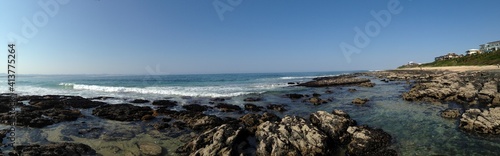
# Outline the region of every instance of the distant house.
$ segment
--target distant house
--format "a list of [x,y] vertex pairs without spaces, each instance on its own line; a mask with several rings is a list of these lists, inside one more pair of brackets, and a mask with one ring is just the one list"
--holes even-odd
[[459,58],[464,56],[462,55],[458,55],[455,53],[448,53],[448,54],[441,56],[435,57],[435,61],[445,60]]
[[481,50],[477,49],[470,49],[466,51],[466,55],[469,55],[480,54],[483,52]]
[[480,51],[483,52],[490,52],[500,50],[500,41],[493,41],[495,42],[491,42],[484,44],[480,45]]

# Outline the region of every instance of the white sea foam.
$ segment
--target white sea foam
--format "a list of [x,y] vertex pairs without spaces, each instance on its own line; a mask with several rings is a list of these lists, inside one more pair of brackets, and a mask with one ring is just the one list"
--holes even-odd
[[116,93],[127,93],[150,94],[168,95],[179,96],[186,96],[209,97],[229,97],[242,95],[254,93],[262,93],[269,90],[280,87],[285,87],[285,85],[263,84],[257,84],[249,86],[239,86],[235,85],[223,86],[197,86],[193,87],[181,86],[157,87],[147,87],[143,88],[137,87],[124,87],[110,86],[90,85],[67,83],[59,83],[60,86],[68,87],[72,87],[72,89],[80,91],[91,91],[95,92]]

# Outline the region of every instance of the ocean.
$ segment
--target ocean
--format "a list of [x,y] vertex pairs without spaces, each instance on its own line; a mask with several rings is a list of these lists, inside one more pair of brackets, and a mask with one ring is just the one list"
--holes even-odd
[[[337,72],[277,73],[253,74],[220,74],[198,75],[50,75],[21,75],[16,81],[16,92],[21,95],[75,95],[88,98],[104,96],[116,98],[102,100],[110,104],[127,103],[134,99],[144,99],[148,100],[169,99],[180,103],[173,110],[183,110],[182,105],[191,104],[209,105],[211,98],[221,97],[225,98],[225,103],[237,105],[243,108],[245,103],[243,99],[250,97],[258,97],[264,100],[252,103],[264,107],[270,104],[283,104],[288,111],[282,112],[270,111],[278,116],[293,115],[308,118],[311,113],[321,110],[330,112],[335,109],[343,110],[361,125],[367,125],[374,128],[381,128],[393,137],[394,143],[391,148],[395,149],[402,155],[497,155],[500,151],[500,138],[476,135],[464,132],[458,128],[458,120],[448,119],[440,117],[440,111],[450,107],[461,107],[456,104],[438,104],[404,101],[400,95],[410,89],[410,85],[405,82],[393,81],[388,83],[369,77],[376,85],[372,88],[353,86],[308,88],[295,86],[288,83],[304,82],[309,81],[316,77],[337,75],[364,71],[343,71]],[[168,155],[176,155],[174,151],[180,146],[184,144],[183,140],[155,131],[148,122],[121,122],[101,119],[92,115],[92,109],[83,109],[81,114],[86,115],[76,121],[59,123],[42,128],[18,128],[17,135],[20,144],[34,143],[63,142],[67,141],[85,143],[103,155],[123,155],[123,152],[140,153],[136,143],[143,141],[154,142],[166,149]],[[315,93],[320,94],[322,99],[332,99],[327,103],[316,106],[304,101],[291,99],[283,95],[293,93],[311,95]],[[90,129],[95,128],[102,129],[103,135],[95,137],[83,137],[78,133],[82,126]],[[210,110],[204,113],[225,117],[237,118],[244,114],[233,112],[229,113]],[[103,141],[105,134],[127,134],[125,139]],[[351,104],[354,98],[367,98],[371,100],[363,106]],[[8,87],[6,79],[0,80],[2,92],[7,92]],[[137,105],[154,107],[150,102]],[[0,125],[0,128],[6,128],[6,125]],[[356,89],[354,93],[347,90]]]
[[[246,74],[205,74],[199,75],[195,74],[189,75],[17,75],[16,86],[16,92],[21,95],[76,95],[89,98],[93,97],[102,96],[134,98],[150,98],[177,97],[185,96],[198,97],[231,97],[249,94],[262,93],[272,91],[287,90],[290,82],[303,82],[308,81],[315,77],[322,76],[330,76],[362,71],[345,71],[340,72],[313,72],[291,73],[268,73]],[[0,80],[0,92],[8,92],[7,78]]]

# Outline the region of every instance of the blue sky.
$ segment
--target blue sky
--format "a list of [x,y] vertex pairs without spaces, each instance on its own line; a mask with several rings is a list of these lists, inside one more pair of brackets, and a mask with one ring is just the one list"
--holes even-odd
[[[500,9],[496,0],[471,1],[467,0],[441,1],[421,0],[417,1],[403,0],[352,1],[348,0],[326,1],[292,1],[242,0],[239,4],[224,0],[197,1],[193,0],[152,0],[148,1],[130,0],[60,0],[19,0],[19,1],[0,1],[0,43],[6,45],[15,39],[18,53],[18,72],[28,74],[165,74],[286,72],[362,70],[392,69],[409,61],[430,62],[437,56],[450,52],[462,53],[485,42],[500,40]],[[398,14],[391,13],[391,21],[385,26],[380,26],[377,33],[369,38],[370,42],[347,57],[339,45],[344,43],[355,46],[354,40],[357,34],[353,29],[357,27],[364,32],[366,25],[377,21],[370,12],[378,12],[388,10],[388,4],[398,3],[401,10]],[[221,9],[232,9],[223,13],[222,21],[213,4],[215,1]],[[38,3],[55,4],[59,7],[49,6],[49,10],[58,10],[53,12],[48,12]],[[34,33],[26,28],[31,22],[38,31]],[[0,56],[0,60],[7,60],[6,54]],[[369,31],[376,31],[376,27],[370,27]]]

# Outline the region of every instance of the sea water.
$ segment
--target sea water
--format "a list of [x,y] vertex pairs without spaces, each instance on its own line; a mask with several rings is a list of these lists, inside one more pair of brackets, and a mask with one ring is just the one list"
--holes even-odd
[[[308,118],[310,113],[321,110],[330,112],[334,109],[344,110],[361,125],[367,125],[374,128],[380,128],[389,133],[393,138],[393,144],[391,148],[395,149],[403,155],[497,155],[500,151],[500,137],[471,134],[458,129],[458,119],[445,119],[439,116],[439,112],[449,107],[461,107],[454,104],[436,104],[421,102],[410,102],[402,100],[401,94],[409,90],[409,85],[405,82],[391,82],[387,83],[371,78],[372,82],[376,83],[375,87],[371,88],[358,87],[354,86],[309,88],[289,85],[289,82],[305,82],[319,76],[329,76],[360,71],[344,72],[286,73],[246,74],[177,75],[21,75],[16,84],[17,92],[22,95],[76,95],[89,98],[103,96],[116,98],[103,101],[113,104],[118,103],[125,103],[133,99],[145,99],[149,100],[168,99],[178,101],[180,105],[193,104],[209,105],[210,98],[223,97],[227,99],[225,102],[243,107],[245,97],[260,97],[264,100],[252,103],[264,107],[269,104],[284,104],[287,111],[283,112],[271,111],[281,117],[288,115],[295,115]],[[148,122],[121,122],[101,119],[91,115],[91,110],[81,110],[85,117],[73,122],[66,122],[53,125],[41,129],[29,128],[19,128],[18,136],[20,143],[77,142],[85,143],[105,155],[122,154],[140,154],[137,142],[155,142],[164,148],[164,152],[168,155],[175,155],[175,149],[183,144],[185,140],[165,135],[158,131],[153,130]],[[89,128],[96,127],[102,129],[102,133],[116,133],[125,130],[134,136],[111,141],[103,141],[102,136],[97,138],[78,136],[78,133],[71,133],[77,126],[82,126],[82,122]],[[306,99],[292,100],[283,95],[291,93],[308,94],[319,93],[321,99],[333,99],[328,103],[316,106],[304,101]],[[220,116],[237,117],[244,115],[239,113],[223,113],[216,111],[207,111],[206,113]],[[371,100],[365,105],[355,105],[350,102],[356,98],[367,98]],[[6,81],[0,80],[2,92],[7,92]],[[150,103],[138,105],[154,107]],[[176,106],[174,110],[182,110],[182,106]],[[358,91],[349,92],[351,88]],[[329,95],[326,91],[334,92]]]

